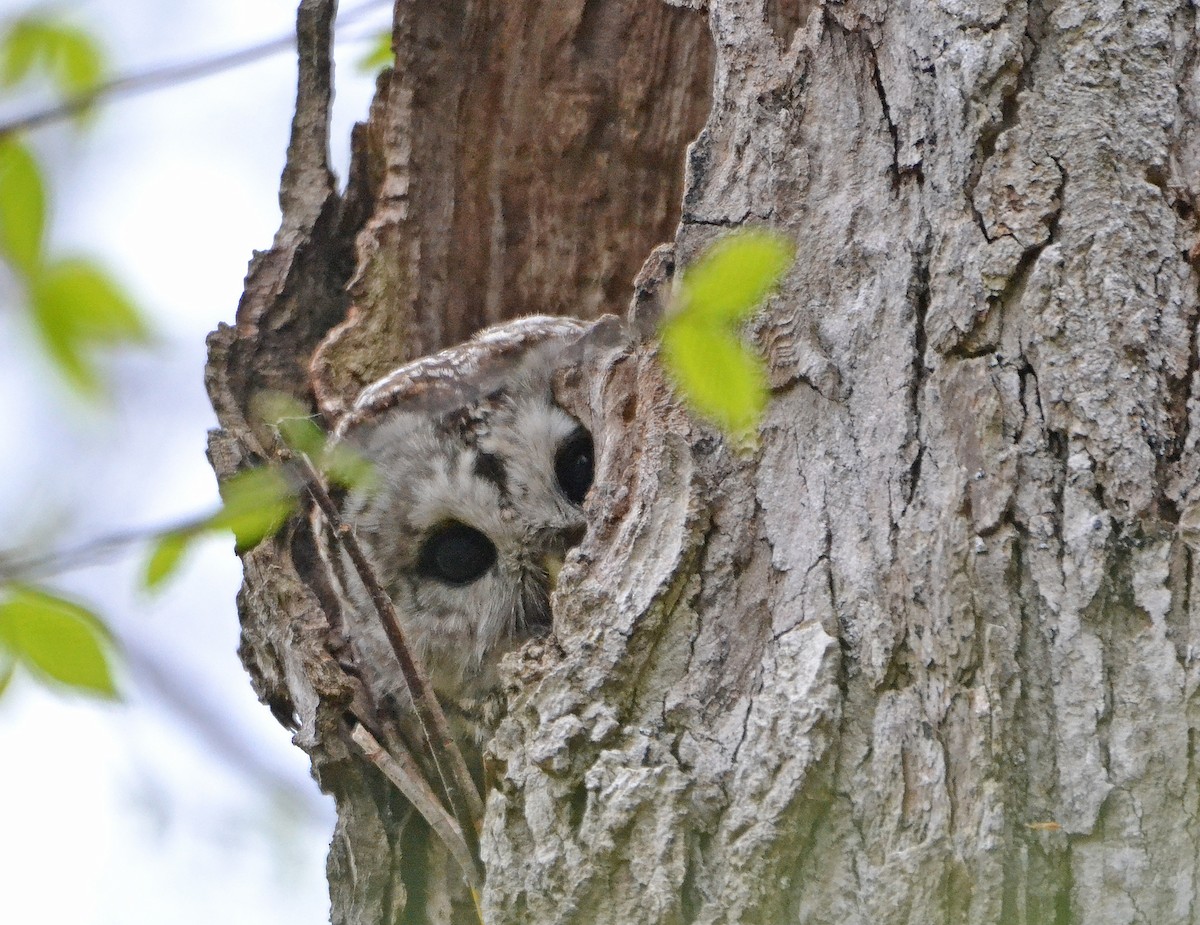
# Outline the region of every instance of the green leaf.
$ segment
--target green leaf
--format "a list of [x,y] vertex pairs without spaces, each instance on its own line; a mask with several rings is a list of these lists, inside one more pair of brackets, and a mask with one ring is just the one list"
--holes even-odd
[[55,306],[57,312],[69,320],[69,325],[91,343],[108,345],[129,342],[146,342],[149,338],[147,326],[138,310],[109,274],[92,262],[84,259],[64,259],[48,265],[38,281],[38,290],[42,300]]
[[104,57],[98,44],[90,34],[80,28],[59,24],[55,29],[55,43],[52,67],[52,77],[65,96],[76,96],[95,89],[100,82],[105,70]]
[[278,530],[298,506],[297,491],[277,467],[260,467],[242,471],[221,484],[223,507],[204,525],[208,529],[229,529],[235,534],[236,550],[240,553],[247,551]]
[[353,488],[367,483],[373,476],[373,465],[348,444],[334,443],[316,422],[315,417],[296,399],[280,393],[267,393],[256,397],[254,404],[254,413],[278,429],[285,444],[294,451],[306,455],[317,469],[333,484],[345,488]]
[[298,491],[279,467],[259,467],[239,472],[221,484],[222,505],[214,514],[199,522],[160,535],[152,546],[142,581],[147,589],[154,590],[176,572],[192,543],[204,534],[227,530],[234,533],[236,552],[244,553],[278,531],[298,507]]
[[16,666],[16,662],[15,658],[4,650],[0,650],[0,697],[2,697],[12,680]]
[[713,421],[729,435],[739,438],[752,437],[768,401],[768,374],[762,361],[737,338],[736,326],[750,316],[775,287],[793,259],[794,249],[789,239],[765,230],[747,230],[730,235],[710,248],[682,275],[677,303],[660,327],[663,363],[683,397],[696,412]]
[[40,263],[46,213],[46,196],[44,183],[39,166],[25,145],[13,137],[0,139],[0,255],[23,276],[32,276]]
[[294,451],[303,453],[313,458],[319,458],[325,445],[326,434],[310,415],[294,415],[277,419],[275,422],[286,445]]
[[668,319],[662,329],[663,358],[668,371],[687,401],[698,413],[711,420],[729,435],[744,437],[752,434],[765,409],[768,395],[766,370],[761,360],[731,334],[716,328],[692,324],[680,314]]
[[36,20],[21,17],[11,23],[0,40],[0,85],[11,87],[25,79],[32,71],[39,58],[46,59],[46,48],[42,35],[43,30]]
[[35,672],[81,692],[108,698],[116,697],[109,657],[111,638],[100,620],[90,611],[75,603],[34,588],[13,585],[6,600],[0,603],[0,643],[13,656]]
[[369,52],[358,60],[357,67],[360,72],[368,74],[373,74],[394,63],[395,57],[392,47],[392,34],[391,29],[378,33]]
[[186,552],[197,533],[192,530],[177,530],[160,535],[153,546],[145,570],[143,582],[147,589],[156,589],[178,570]]
[[753,312],[777,284],[792,262],[795,248],[787,238],[765,230],[755,229],[737,232],[722,239],[685,272],[681,281],[679,302],[681,311],[712,323],[718,322],[733,323],[743,320]]
[[95,348],[148,341],[147,327],[136,307],[106,272],[89,261],[78,259],[67,259],[47,265],[32,281],[33,319],[49,353],[68,380],[85,393],[99,391],[100,380],[92,354]]

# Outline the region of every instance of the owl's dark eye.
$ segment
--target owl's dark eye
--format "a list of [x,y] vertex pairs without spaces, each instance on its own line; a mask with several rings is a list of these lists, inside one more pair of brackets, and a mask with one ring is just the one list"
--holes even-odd
[[483,533],[462,523],[454,522],[444,526],[427,539],[420,553],[418,568],[422,574],[453,585],[469,584],[482,576],[496,560],[497,553],[494,544]]
[[566,439],[557,452],[555,462],[555,471],[558,483],[564,493],[571,502],[581,504],[592,484],[594,465],[594,449],[592,437],[586,429],[579,428]]

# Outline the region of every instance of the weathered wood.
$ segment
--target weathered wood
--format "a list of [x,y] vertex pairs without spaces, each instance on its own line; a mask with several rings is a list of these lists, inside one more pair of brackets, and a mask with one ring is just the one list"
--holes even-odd
[[[555,637],[511,658],[511,709],[493,744],[483,841],[487,923],[1194,923],[1200,866],[1195,758],[1200,526],[1195,195],[1200,163],[1196,12],[1166,0],[901,4],[772,0],[399,3],[396,72],[384,76],[370,122],[358,132],[347,195],[334,194],[320,141],[328,86],[320,56],[302,56],[301,95],[276,245],[253,264],[237,327],[214,334],[210,387],[224,430],[212,442],[217,471],[227,474],[255,452],[246,401],[264,384],[303,395],[310,356],[321,408],[333,414],[359,384],[396,362],[456,340],[483,323],[533,310],[591,315],[635,299],[635,325],[597,330],[583,365],[564,374],[560,396],[594,431],[599,456],[587,537],[560,574]],[[403,879],[425,850],[400,801],[344,747],[339,714],[357,690],[336,659],[335,608],[316,593],[301,531],[246,558],[243,653],[261,697],[293,722],[340,814],[330,867],[335,922],[455,921],[452,866],[443,857],[420,882]],[[726,228],[766,223],[796,238],[798,263],[750,332],[769,358],[774,395],[757,453],[740,456],[682,411],[663,379],[648,335],[671,270]],[[329,13],[326,3],[304,3],[302,30]],[[635,271],[656,251],[633,294]]]
[[367,189],[352,191],[372,211],[359,236],[350,321],[332,333],[315,356],[314,377],[322,408],[335,413],[365,385],[398,364],[463,340],[484,325],[533,313],[590,318],[623,307],[640,264],[655,245],[671,239],[680,215],[683,148],[699,131],[708,110],[712,55],[702,16],[647,0],[542,0],[518,3],[481,0],[398,1],[394,37],[397,65],[383,81],[368,124],[356,134],[355,154]]
[[490,922],[1081,922],[1196,922],[1196,646],[1191,554],[1175,530],[1179,509],[1196,511],[1194,197],[1195,22],[1192,10],[1164,2],[1100,9],[1094,4],[827,4],[790,24],[773,3],[709,2],[718,59],[712,115],[693,152],[677,251],[684,261],[719,228],[764,221],[796,236],[798,265],[754,330],[771,360],[775,393],[757,458],[732,459],[710,435],[676,417],[648,351],[597,358],[588,399],[605,434],[594,529],[556,607],[561,648],[517,698],[495,745],[506,774],[491,799],[485,836]]

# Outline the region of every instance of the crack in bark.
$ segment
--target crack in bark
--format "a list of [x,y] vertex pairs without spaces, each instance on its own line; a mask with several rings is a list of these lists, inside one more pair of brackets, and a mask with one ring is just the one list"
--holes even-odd
[[[1070,925],[1072,879],[1070,841],[1033,833],[1026,825],[1033,819],[1054,818],[1054,791],[1059,777],[1057,748],[1034,749],[1027,747],[1018,755],[1003,753],[1006,809],[1013,815],[1023,810],[1027,815],[1025,820],[1008,818],[1009,838],[1026,840],[1028,856],[1013,850],[1004,865],[1003,910],[1010,910],[1014,921],[1042,922],[1047,920],[1057,925]],[[1031,742],[1046,733],[1054,743],[1054,731],[1049,725],[1053,716],[1051,680],[1045,673],[1049,649],[1054,644],[1054,630],[1042,631],[1041,608],[1035,581],[1022,544],[1040,542],[1017,522],[1018,536],[1013,548],[1012,580],[1020,589],[1016,596],[1019,637],[1015,653],[1019,691],[1013,710],[1013,726],[1035,730]],[[1038,767],[1037,756],[1045,756],[1046,766]],[[1002,914],[1001,921],[1009,921],[1009,915]],[[1024,589],[1033,590],[1032,600]],[[1031,719],[1035,716],[1042,717],[1040,723]]]
[[[1050,429],[1043,417],[1043,424],[1046,428],[1045,432],[1045,444],[1047,452],[1056,463],[1050,493],[1053,506],[1052,523],[1055,539],[1061,547],[1064,543],[1065,494],[1069,468],[1068,460],[1069,454],[1069,435],[1063,431]],[[1060,572],[1062,563],[1060,558]]]
[[[1200,871],[1200,841],[1197,836],[1196,825],[1199,815],[1195,806],[1195,796],[1193,792],[1191,801],[1185,801],[1189,818],[1192,824],[1184,828],[1193,847],[1192,856],[1197,859],[1193,867],[1193,871]],[[1190,727],[1187,732],[1187,766],[1189,771],[1187,778],[1193,788],[1200,779],[1197,767],[1196,730]],[[1193,890],[1189,906],[1189,922],[1196,922],[1198,893]]]
[[[982,128],[976,147],[976,154],[971,163],[971,171],[964,184],[966,200],[981,231],[987,239],[986,226],[982,216],[975,206],[975,191],[981,178],[985,164],[994,153],[996,142],[1005,131],[1016,126],[1020,120],[1020,93],[1027,88],[1028,75],[1036,59],[1036,55],[1041,46],[1039,42],[1030,42],[1035,51],[1033,55],[1027,56],[1023,48],[1018,48],[1019,59],[1015,67],[1009,66],[1000,70],[990,84],[980,89],[980,97],[986,97],[996,85],[1011,79],[1011,87],[1001,90],[1000,118]],[[1025,35],[1029,38],[1029,15],[1027,11]]]
[[[1025,246],[1015,266],[1007,278],[1001,291],[987,297],[987,310],[976,318],[970,330],[966,331],[958,342],[944,351],[944,356],[967,360],[995,353],[998,335],[988,336],[983,321],[995,312],[1004,317],[1011,308],[1020,304],[1033,271],[1042,253],[1051,245],[1057,243],[1059,224],[1062,212],[1062,204],[1068,179],[1067,171],[1057,156],[1048,154],[1049,159],[1055,164],[1059,172],[1060,181],[1053,194],[1058,204],[1050,216],[1044,240]],[[989,244],[1007,237],[1020,241],[1012,234],[999,235],[994,239],[988,236],[982,215],[974,211]],[[975,210],[973,196],[970,203]]]
[[867,53],[871,71],[870,80],[880,103],[882,117],[891,139],[892,157],[890,168],[893,195],[897,192],[904,172],[900,165],[900,143],[898,126],[893,121],[880,69],[876,48],[869,38],[864,35],[860,38]]
[[730,758],[730,766],[736,766],[739,753],[748,735],[750,721],[756,697],[762,692],[764,683],[763,670],[760,665],[757,675],[753,690],[747,695],[746,704],[746,711],[743,717],[740,737]]
[[[977,145],[977,154],[972,163],[972,170],[964,186],[964,194],[973,216],[984,238],[990,241],[984,218],[975,205],[975,193],[987,162],[994,155],[996,143],[1001,135],[1019,123],[1020,115],[1019,94],[1022,89],[1027,65],[1023,58],[1015,69],[1015,77],[1012,87],[1001,91],[1002,95],[999,119],[983,127]],[[1010,69],[1001,71],[993,83],[998,83],[1014,72]]]
[[[1189,345],[1187,365],[1184,375],[1174,382],[1168,374],[1168,387],[1167,414],[1173,425],[1174,441],[1162,458],[1162,467],[1173,467],[1181,461],[1187,449],[1191,434],[1191,406],[1194,401],[1194,389],[1200,375],[1200,312],[1194,304],[1186,322]],[[1172,502],[1167,520],[1173,524],[1178,523],[1179,512],[1165,487],[1167,478],[1163,477],[1160,482],[1164,487],[1159,494],[1165,501]],[[1200,275],[1193,269],[1192,274],[1197,284],[1197,292],[1200,293]]]
[[928,246],[922,246],[915,256],[915,272],[910,284],[910,300],[914,308],[913,354],[909,408],[912,424],[912,437],[918,441],[918,451],[909,469],[902,515],[912,503],[918,487],[925,449],[924,442],[921,438],[922,420],[922,392],[929,370],[926,363],[927,341],[926,323],[931,300],[930,285],[930,256]]

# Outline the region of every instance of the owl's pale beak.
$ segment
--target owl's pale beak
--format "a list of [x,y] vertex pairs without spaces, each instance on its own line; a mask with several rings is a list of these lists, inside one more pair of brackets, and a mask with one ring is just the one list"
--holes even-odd
[[543,567],[547,574],[549,589],[552,594],[555,591],[559,574],[564,564],[564,556],[556,554],[547,554],[543,556],[542,563]]

